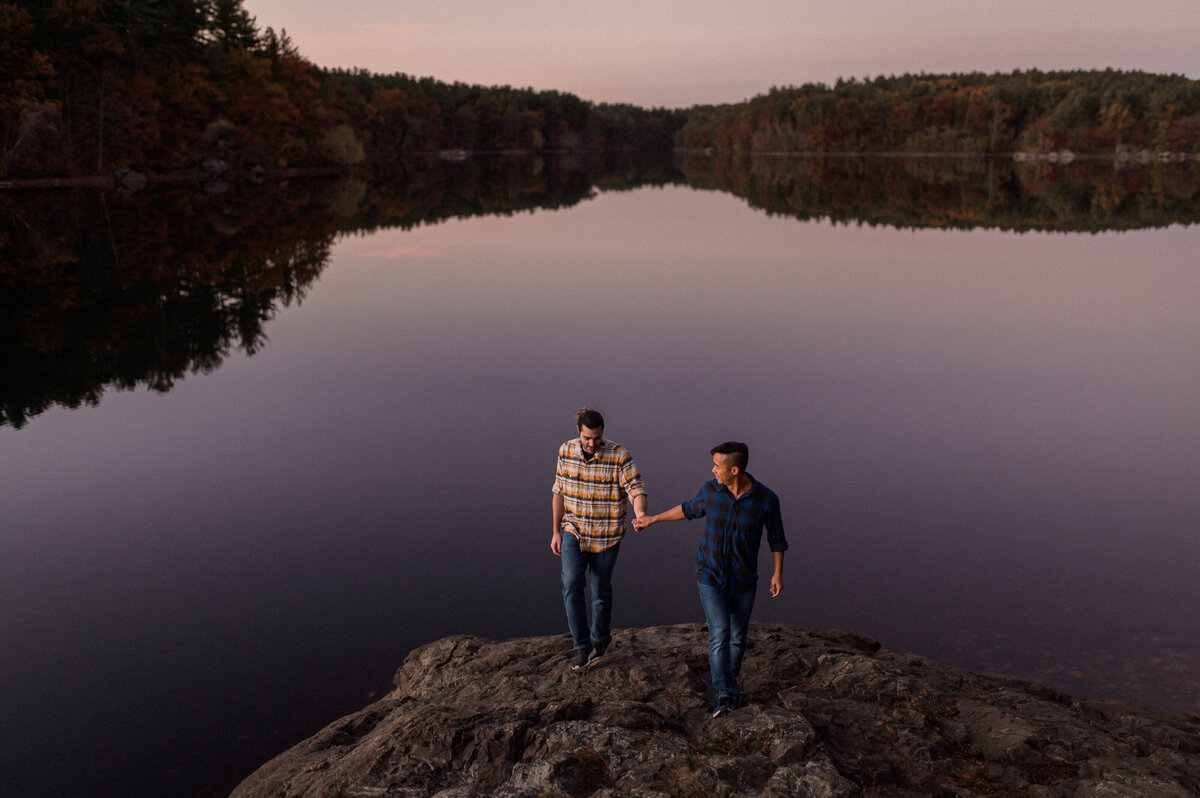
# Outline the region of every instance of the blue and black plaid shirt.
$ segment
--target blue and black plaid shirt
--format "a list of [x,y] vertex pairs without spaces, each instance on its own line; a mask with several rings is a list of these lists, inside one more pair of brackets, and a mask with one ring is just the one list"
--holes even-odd
[[757,561],[763,528],[767,531],[768,543],[772,552],[786,551],[788,547],[783,528],[779,500],[775,493],[746,474],[752,481],[751,487],[736,501],[731,492],[714,479],[704,484],[695,498],[680,504],[687,519],[706,517],[706,526],[697,557],[697,578],[732,595],[754,588],[757,582]]

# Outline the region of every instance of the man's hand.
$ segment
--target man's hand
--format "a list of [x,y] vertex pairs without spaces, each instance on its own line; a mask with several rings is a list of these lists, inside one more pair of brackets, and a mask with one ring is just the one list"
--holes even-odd
[[677,505],[669,510],[655,515],[650,515],[644,514],[634,519],[633,524],[635,530],[642,530],[658,522],[666,522],[684,520],[685,518],[681,505]]
[[772,577],[770,587],[770,593],[773,598],[779,595],[783,588],[783,579],[782,574],[776,573]]
[[562,542],[562,534],[560,530],[555,530],[552,535],[550,546],[553,553],[557,556],[561,556]]

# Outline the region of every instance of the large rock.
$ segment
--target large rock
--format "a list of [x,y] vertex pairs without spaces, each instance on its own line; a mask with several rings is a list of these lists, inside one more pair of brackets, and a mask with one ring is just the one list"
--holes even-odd
[[852,634],[755,623],[741,678],[748,705],[714,721],[706,698],[707,632],[697,624],[618,631],[608,655],[586,673],[571,671],[567,636],[498,641],[468,636],[449,637],[413,651],[396,674],[391,694],[342,719],[264,765],[234,790],[235,796],[403,796],[547,798],[554,796],[763,796],[821,798],[860,796],[1032,796],[1036,798],[1107,796],[1194,796],[1200,794],[1200,718],[1111,702],[1077,701],[1032,683],[965,672],[910,655],[882,651],[876,642]]

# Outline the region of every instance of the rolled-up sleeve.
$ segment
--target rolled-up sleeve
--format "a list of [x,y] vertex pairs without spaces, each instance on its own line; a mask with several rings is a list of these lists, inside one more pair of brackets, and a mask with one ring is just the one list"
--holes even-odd
[[626,453],[621,464],[620,481],[622,488],[630,499],[647,493],[641,476],[631,457]]
[[689,520],[706,516],[706,492],[703,486],[696,496],[690,500],[681,503],[681,508],[685,516]]

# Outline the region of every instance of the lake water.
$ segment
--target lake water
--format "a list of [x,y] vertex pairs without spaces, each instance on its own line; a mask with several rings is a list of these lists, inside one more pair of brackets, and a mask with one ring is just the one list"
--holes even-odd
[[[710,473],[709,447],[730,438],[749,442],[752,474],[780,494],[789,543],[782,596],[759,596],[755,619],[851,630],[953,665],[1033,678],[1070,693],[1200,712],[1200,400],[1200,225],[1098,233],[901,229],[767,215],[731,194],[671,185],[597,194],[570,207],[333,236],[325,264],[300,301],[274,307],[253,356],[233,346],[208,373],[189,373],[166,391],[104,389],[95,406],[54,406],[0,432],[0,790],[4,795],[220,795],[269,757],[383,692],[408,650],[451,633],[504,637],[565,633],[556,559],[549,549],[554,454],[584,404],[604,412],[609,437],[630,449],[646,480],[653,513],[691,497]],[[616,574],[615,626],[628,627],[702,620],[693,568],[701,523],[661,525],[626,538]]]

